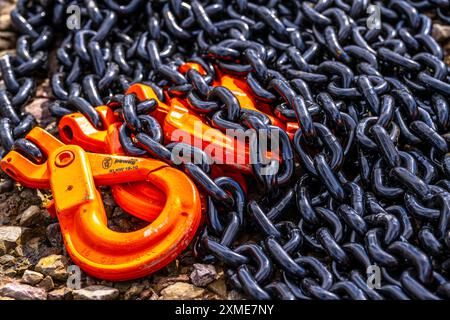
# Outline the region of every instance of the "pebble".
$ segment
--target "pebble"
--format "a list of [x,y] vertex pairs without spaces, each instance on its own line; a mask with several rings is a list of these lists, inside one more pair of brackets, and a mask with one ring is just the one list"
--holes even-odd
[[448,25],[443,25],[435,23],[436,24],[433,24],[432,36],[439,42],[446,42],[450,40],[450,26]]
[[243,300],[244,298],[244,296],[239,291],[235,290],[231,290],[228,294],[227,296],[227,300]]
[[69,300],[73,299],[73,296],[72,291],[70,288],[66,287],[62,287],[62,288],[51,291],[48,294],[48,300]]
[[53,290],[55,286],[53,280],[50,276],[46,276],[37,286],[37,287],[42,288],[48,292],[49,291]]
[[50,276],[55,279],[62,281],[66,280],[68,276],[67,267],[68,262],[66,257],[59,255],[53,255],[48,256],[40,259],[38,263],[35,268],[35,271],[41,272],[42,274]]
[[15,33],[8,31],[0,31],[0,50],[5,50],[14,47],[15,39]]
[[94,285],[85,288],[73,291],[73,298],[76,300],[114,300],[118,298],[119,294],[119,290],[109,287],[98,285]]
[[161,295],[160,299],[165,300],[189,300],[198,299],[202,297],[206,290],[197,287],[191,284],[182,282],[177,282],[167,287],[161,291]]
[[171,285],[177,282],[189,282],[189,276],[186,274],[181,274],[177,276],[167,277],[163,277],[158,280],[154,289],[158,292]]
[[0,30],[9,30],[11,27],[11,21],[7,14],[3,15],[0,15]]
[[224,279],[218,279],[209,284],[208,284],[207,288],[211,291],[218,295],[222,298],[226,298],[227,296],[227,288],[226,283]]
[[[0,9],[0,30],[4,30],[12,28],[11,27],[11,20],[10,15],[11,11],[15,8],[15,4],[7,3],[0,3],[1,4]],[[1,24],[4,23],[5,25]]]
[[125,281],[113,283],[109,283],[105,281],[104,280],[103,282],[99,284],[106,286],[114,286],[114,288],[118,289],[120,293],[124,293],[130,288],[132,284],[131,281]]
[[59,223],[54,223],[49,225],[48,225],[46,229],[46,236],[48,240],[53,247],[60,247],[62,244],[62,235],[60,229]]
[[20,257],[24,256],[23,247],[22,245],[18,245],[14,250],[13,253],[14,255]]
[[0,271],[2,275],[8,276],[11,277],[15,277],[17,275],[17,271],[13,268],[6,268],[8,269],[4,270],[3,269]]
[[14,256],[7,254],[6,255],[0,256],[0,265],[11,265],[15,263],[16,262],[16,258]]
[[21,278],[22,283],[28,284],[31,285],[35,285],[42,281],[44,279],[44,275],[38,272],[30,270],[26,270],[22,276],[22,280]]
[[23,274],[23,272],[31,267],[31,264],[27,257],[21,257],[19,258],[18,258],[14,261],[14,265],[12,266],[17,273],[21,275]]
[[0,244],[1,242],[5,246],[6,250],[10,250],[14,249],[17,245],[21,244],[22,242],[29,229],[16,226],[0,226]]
[[47,300],[47,292],[43,289],[30,286],[31,285],[16,283],[17,282],[12,282],[6,284],[0,288],[0,296],[10,297],[19,300]]
[[207,285],[215,280],[217,276],[217,273],[215,268],[213,265],[197,263],[193,265],[194,270],[193,271],[190,275],[190,279],[192,283],[196,286],[201,287],[203,287]]
[[12,195],[8,197],[3,201],[0,202],[0,224],[5,226],[11,222],[11,217],[16,215],[20,212],[19,207],[20,207],[20,203],[23,202],[23,201],[17,193],[13,193]]
[[50,114],[47,106],[49,103],[49,99],[47,98],[34,98],[33,101],[25,106],[24,110],[34,116],[39,125],[40,124],[42,123],[43,127],[44,126],[48,124],[50,120]]
[[42,219],[41,210],[38,206],[34,205],[31,206],[25,210],[20,217],[20,223],[19,221],[20,226],[27,227],[28,227],[36,223],[39,223]]
[[129,300],[137,298],[141,293],[144,290],[145,286],[143,285],[138,284],[134,284],[125,292],[124,297],[125,300]]
[[139,297],[142,300],[157,300],[159,298],[157,294],[151,289],[147,289],[143,291],[142,291]]

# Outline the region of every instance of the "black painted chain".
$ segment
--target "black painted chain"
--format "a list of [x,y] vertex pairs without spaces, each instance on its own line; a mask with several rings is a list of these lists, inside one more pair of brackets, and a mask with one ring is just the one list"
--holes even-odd
[[[121,142],[127,153],[139,156],[150,155],[174,165],[171,151],[180,144],[163,145],[163,129],[150,114],[157,104],[155,100],[140,101],[133,95],[118,95],[134,83],[146,83],[154,89],[160,100],[164,101],[163,89],[173,96],[186,98],[193,110],[203,115],[210,125],[220,130],[253,128],[278,131],[281,141],[280,171],[273,175],[262,175],[263,164],[253,164],[254,176],[262,190],[245,194],[239,183],[229,177],[211,178],[208,161],[196,166],[185,158],[179,167],[190,175],[207,195],[207,224],[195,245],[195,252],[206,261],[219,261],[226,266],[229,282],[253,299],[450,299],[450,160],[448,149],[450,80],[441,48],[431,36],[432,22],[426,14],[435,9],[437,18],[449,23],[449,0],[400,1],[336,0],[300,1],[141,1],[60,1],[20,1],[11,18],[21,36],[17,43],[17,56],[6,55],[0,59],[0,66],[5,88],[0,91],[0,136],[4,153],[13,148],[39,162],[44,158],[39,149],[22,138],[34,124],[32,117],[21,113],[22,108],[34,94],[35,78],[44,77],[50,49],[56,52],[58,68],[51,76],[51,84],[56,100],[49,109],[57,118],[75,111],[83,113],[99,130],[103,125],[94,106],[106,104],[120,109],[124,123],[120,131]],[[291,142],[286,132],[272,124],[265,114],[247,111],[227,88],[210,85],[217,74],[213,65],[224,71],[244,78],[257,103],[270,105],[274,114],[283,121],[299,123],[299,127]],[[66,9],[73,4],[81,9],[81,29],[69,30],[64,26],[67,18]],[[177,68],[187,61],[198,62],[207,71],[205,76],[194,70],[181,74]],[[371,28],[368,8],[374,4],[381,14],[381,29]],[[380,283],[368,281],[367,270],[375,266],[381,270]],[[184,146],[195,156],[206,159],[206,154],[199,149]]]

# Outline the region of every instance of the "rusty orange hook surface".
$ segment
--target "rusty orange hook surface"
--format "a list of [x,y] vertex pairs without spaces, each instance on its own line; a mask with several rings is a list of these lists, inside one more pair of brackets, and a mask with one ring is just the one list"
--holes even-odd
[[[36,164],[14,150],[10,152],[1,160],[1,167],[10,176],[25,186],[37,188],[51,188],[53,194],[55,210],[60,224],[65,246],[73,261],[89,275],[103,279],[117,281],[132,279],[145,276],[163,267],[175,258],[180,252],[186,248],[194,236],[201,220],[201,205],[198,191],[190,179],[183,173],[162,162],[152,159],[90,153],[75,145],[65,145],[47,132],[36,127],[27,135],[27,139],[38,145],[47,154],[47,160],[42,164]],[[140,181],[149,181],[166,195],[165,205],[157,218],[150,224],[139,230],[127,233],[114,232],[107,227],[107,219],[100,193],[96,188],[98,186]]]

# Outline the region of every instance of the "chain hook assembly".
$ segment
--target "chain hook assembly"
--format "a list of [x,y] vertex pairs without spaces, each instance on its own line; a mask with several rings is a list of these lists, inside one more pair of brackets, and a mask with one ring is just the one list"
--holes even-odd
[[[201,204],[198,191],[192,181],[183,173],[159,160],[85,152],[81,147],[74,145],[65,145],[47,132],[36,127],[27,135],[27,139],[38,145],[46,153],[47,159],[42,165],[34,163],[16,151],[11,151],[1,161],[1,168],[13,178],[25,186],[35,188],[51,188],[54,200],[54,207],[60,226],[66,248],[73,261],[89,275],[108,280],[119,281],[137,278],[147,275],[163,267],[188,246],[196,232],[201,220]],[[155,220],[144,228],[127,233],[114,232],[107,227],[107,218],[100,193],[96,187],[122,183],[149,181],[166,195],[166,200],[161,212]]]

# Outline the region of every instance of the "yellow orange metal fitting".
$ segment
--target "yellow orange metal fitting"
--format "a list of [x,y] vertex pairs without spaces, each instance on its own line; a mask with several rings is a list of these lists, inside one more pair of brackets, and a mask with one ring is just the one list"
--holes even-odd
[[[55,210],[59,221],[66,249],[73,261],[89,275],[102,279],[117,281],[126,280],[145,276],[163,267],[175,258],[180,252],[186,248],[194,236],[201,220],[201,204],[198,191],[190,179],[183,173],[157,160],[122,156],[88,153],[78,146],[72,145],[65,145],[47,132],[39,128],[34,128],[26,137],[37,145],[47,154],[47,161],[42,164],[35,164],[16,151],[9,152],[0,163],[5,172],[25,186],[37,188],[51,188],[53,194]],[[98,186],[139,181],[149,181],[166,195],[165,205],[159,215],[152,223],[137,231],[122,233],[110,230],[107,225],[107,219]]]
[[[90,152],[103,153],[115,155],[126,155],[119,141],[119,126],[118,117],[114,114],[113,110],[106,106],[101,106],[96,108],[106,130],[99,130],[94,127],[85,116],[80,113],[74,113],[63,117],[60,121],[58,126],[61,139],[64,143],[77,145]],[[146,221],[152,221],[158,217],[164,205],[166,197],[164,193],[150,182],[129,182],[131,183],[115,184],[111,186],[112,194],[117,204],[124,210],[134,216]]]

